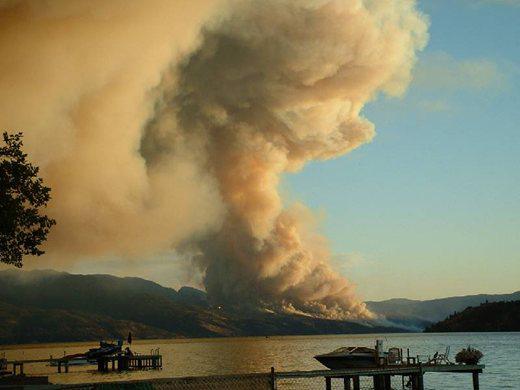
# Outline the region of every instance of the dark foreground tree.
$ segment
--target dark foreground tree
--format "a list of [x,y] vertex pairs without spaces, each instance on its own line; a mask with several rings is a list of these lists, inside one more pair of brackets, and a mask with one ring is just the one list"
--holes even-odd
[[24,255],[33,255],[40,256],[45,252],[38,248],[45,240],[50,229],[56,222],[39,211],[47,205],[50,198],[50,188],[44,186],[42,179],[38,175],[39,168],[27,161],[27,156],[22,150],[22,133],[10,134],[3,132],[3,142],[0,146],[0,262],[22,267]]

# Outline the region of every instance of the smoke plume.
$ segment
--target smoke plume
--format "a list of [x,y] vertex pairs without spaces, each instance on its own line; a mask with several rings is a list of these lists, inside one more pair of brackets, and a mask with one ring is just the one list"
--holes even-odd
[[309,160],[332,158],[346,153],[372,139],[375,126],[360,115],[363,105],[381,91],[393,95],[400,95],[408,84],[417,49],[422,48],[426,40],[426,23],[410,1],[293,1],[265,0],[236,5],[232,15],[206,28],[201,45],[174,70],[178,79],[173,85],[165,86],[162,105],[143,140],[143,154],[151,166],[177,153],[177,148],[199,151],[204,169],[216,178],[220,195],[226,207],[226,216],[219,232],[192,243],[197,263],[205,273],[205,287],[212,298],[225,303],[247,302],[334,317],[369,316],[365,306],[355,298],[352,285],[331,269],[326,241],[312,230],[311,214],[300,204],[284,210],[277,188],[281,173],[300,169]]
[[313,214],[299,203],[285,209],[277,188],[282,173],[299,171],[308,161],[338,157],[373,139],[375,126],[362,116],[362,107],[379,93],[401,95],[409,83],[416,53],[427,41],[427,23],[412,0],[244,0],[216,8],[216,1],[96,2],[6,3],[0,10],[0,115],[3,127],[26,130],[27,143],[53,189],[52,215],[59,223],[49,242],[49,251],[73,257],[88,255],[148,255],[171,248],[190,257],[204,275],[204,283],[210,298],[219,304],[256,306],[337,318],[371,317],[370,313],[355,295],[352,284],[331,269],[326,239],[317,233]]

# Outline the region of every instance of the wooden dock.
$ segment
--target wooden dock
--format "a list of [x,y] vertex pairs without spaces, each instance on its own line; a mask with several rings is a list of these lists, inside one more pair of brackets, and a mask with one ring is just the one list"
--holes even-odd
[[[367,379],[371,380],[370,388],[376,390],[389,390],[392,375],[415,379],[410,382],[413,390],[424,390],[423,375],[430,372],[471,374],[473,378],[473,388],[479,390],[478,376],[486,366],[480,365],[423,365],[419,364],[415,366],[384,367],[358,369],[296,371],[275,371],[273,367],[269,373],[256,373],[165,378],[146,380],[136,380],[120,382],[88,383],[69,385],[54,385],[55,390],[96,390],[108,385],[115,387],[122,386],[129,386],[176,390],[192,390],[225,389],[230,388],[244,390],[271,390],[319,388],[328,390],[332,388],[332,382],[340,380],[344,390],[356,390],[367,389]],[[321,379],[321,386],[316,382]],[[397,388],[394,382],[393,389]]]
[[[158,354],[146,355],[113,355],[96,358],[92,365],[97,365],[99,372],[108,372],[110,369],[120,371],[131,370],[162,369],[162,355]],[[71,366],[70,361],[73,359],[59,358],[50,358],[48,359],[37,359],[21,360],[7,361],[7,367],[12,366],[12,375],[24,375],[24,365],[31,364],[49,364],[57,367],[57,373],[68,373]]]
[[[168,378],[170,389],[182,389],[186,382],[190,384],[190,389],[204,389],[211,383],[233,383],[237,385],[248,384],[243,388],[254,389],[282,389],[287,385],[292,388],[290,384],[312,382],[314,387],[317,381],[323,380],[322,385],[325,390],[331,390],[333,381],[341,381],[343,390],[361,390],[360,379],[364,378],[365,383],[370,379],[373,390],[392,390],[392,377],[399,377],[404,389],[405,382],[413,390],[424,390],[424,375],[428,373],[448,373],[471,374],[472,378],[473,390],[480,390],[479,375],[484,369],[485,365],[443,364],[405,364],[390,364],[369,368],[354,368],[344,369],[300,371],[275,371],[273,367],[269,373],[259,373],[216,376],[205,376],[190,378]],[[101,372],[158,369],[162,368],[162,356],[158,352],[147,355],[131,355],[119,354],[101,357],[97,359],[97,369]],[[69,372],[69,362],[66,358],[59,359],[41,359],[8,361],[7,364],[13,366],[13,374],[10,378],[24,377],[24,365],[28,364],[49,363],[55,363],[59,372]],[[83,384],[83,388],[97,388],[96,384]],[[69,387],[56,385],[56,389]],[[154,381],[142,381],[154,383]],[[253,381],[258,385],[252,385]]]
[[98,371],[101,372],[116,371],[140,370],[153,369],[158,369],[162,368],[162,355],[158,354],[154,354],[150,355],[135,355],[131,356],[127,355],[118,355],[101,357],[97,359]]
[[323,377],[325,380],[325,389],[330,390],[332,387],[332,379],[338,379],[343,381],[345,390],[360,390],[360,377],[371,377],[373,381],[374,390],[391,390],[391,376],[401,376],[403,383],[405,378],[409,379],[412,390],[424,390],[424,374],[432,372],[443,373],[457,373],[472,374],[473,390],[479,390],[479,375],[485,367],[484,365],[438,364],[425,365],[421,364],[414,365],[391,365],[374,368],[365,368],[333,370],[296,371],[286,372],[275,372],[272,368],[273,384],[277,380],[295,378],[310,378]]
[[57,359],[30,359],[26,360],[21,360],[7,361],[7,367],[12,366],[12,374],[15,375],[24,375],[24,365],[30,364],[49,363],[54,362],[59,360]]

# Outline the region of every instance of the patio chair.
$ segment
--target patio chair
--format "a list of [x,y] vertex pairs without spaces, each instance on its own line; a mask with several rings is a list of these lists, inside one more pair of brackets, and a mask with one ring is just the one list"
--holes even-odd
[[445,352],[443,353],[436,352],[433,357],[429,359],[428,364],[453,364],[449,359],[450,346],[447,346]]

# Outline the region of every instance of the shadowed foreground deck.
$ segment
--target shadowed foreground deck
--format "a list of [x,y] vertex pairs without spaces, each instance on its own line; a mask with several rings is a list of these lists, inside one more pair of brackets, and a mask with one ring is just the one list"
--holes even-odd
[[[269,373],[227,375],[160,379],[102,383],[94,383],[70,385],[53,385],[54,389],[88,390],[95,389],[170,389],[174,390],[233,389],[239,390],[246,389],[256,390],[291,389],[313,389],[317,388],[328,389],[337,388],[337,381],[341,382],[340,388],[351,390],[367,389],[384,390],[400,388],[406,379],[411,389],[416,390],[424,390],[423,375],[430,372],[471,374],[473,379],[473,389],[479,390],[478,376],[486,366],[482,365],[422,365],[395,366],[387,366],[376,368],[301,371],[275,372],[274,369]],[[399,377],[399,384],[393,383],[391,377]]]

